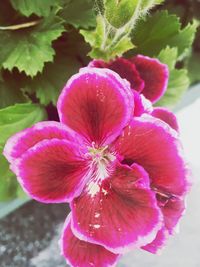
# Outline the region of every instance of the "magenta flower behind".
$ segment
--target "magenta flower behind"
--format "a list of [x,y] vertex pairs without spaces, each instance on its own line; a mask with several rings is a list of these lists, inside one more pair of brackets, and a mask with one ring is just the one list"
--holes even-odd
[[130,82],[131,88],[142,94],[149,100],[153,103],[157,102],[164,94],[167,88],[169,74],[168,67],[164,64],[163,64],[157,59],[141,55],[138,55],[129,59],[121,57],[114,60],[108,63],[107,63],[102,60],[94,60],[89,63],[90,68],[91,67],[104,68],[108,68],[118,73],[121,77],[126,79]]
[[[97,266],[99,267],[114,266],[121,255],[134,248],[142,248],[155,254],[165,243],[168,236],[173,234],[185,208],[184,200],[190,184],[188,168],[183,158],[181,145],[177,131],[177,123],[174,115],[166,109],[153,109],[150,102],[125,80],[112,70],[89,67],[81,70],[68,81],[59,98],[57,107],[59,112],[60,122],[42,122],[17,134],[9,139],[5,147],[4,153],[11,165],[11,169],[16,173],[19,182],[25,191],[36,200],[46,203],[53,203],[70,202],[71,213],[66,220],[61,239],[61,250],[68,263],[75,267]],[[160,88],[166,88],[166,80]]]
[[[135,104],[134,115],[139,116],[144,113],[148,113],[155,117],[159,118],[167,123],[176,130],[178,130],[178,124],[176,118],[172,112],[165,108],[161,107],[153,108],[151,103],[155,103],[166,93],[168,83],[169,73],[167,65],[163,64],[157,59],[141,55],[138,55],[129,59],[121,57],[111,61],[108,63],[101,60],[94,60],[89,63],[88,67],[103,68],[109,68],[117,73],[123,78],[130,82],[130,85],[134,94],[134,100]],[[147,98],[149,101],[148,103]]]

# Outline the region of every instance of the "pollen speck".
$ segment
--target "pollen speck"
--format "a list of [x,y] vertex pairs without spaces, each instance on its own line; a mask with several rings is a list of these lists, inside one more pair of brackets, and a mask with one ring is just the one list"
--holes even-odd
[[95,229],[99,229],[101,226],[99,224],[95,224],[94,227]]
[[107,191],[104,189],[102,189],[102,193],[105,195],[108,195],[108,191]]
[[94,217],[97,218],[101,217],[100,216],[100,213],[98,213],[96,212]]
[[98,184],[94,182],[91,182],[88,186],[88,192],[90,196],[91,194],[91,197],[94,197],[100,190],[100,188]]

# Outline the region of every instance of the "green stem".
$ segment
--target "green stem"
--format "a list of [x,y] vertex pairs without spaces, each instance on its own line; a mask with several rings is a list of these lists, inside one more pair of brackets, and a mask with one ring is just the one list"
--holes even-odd
[[143,11],[142,13],[145,14],[150,8],[154,6],[154,1],[156,0],[152,0],[150,1],[149,1],[148,5],[146,7]]
[[130,21],[125,25],[121,28],[117,30],[114,37],[112,41],[105,49],[106,50],[108,50],[116,45],[120,40],[126,36],[129,36],[135,24],[137,19],[138,19],[141,7],[142,1],[143,0],[139,0],[134,13]]
[[7,26],[0,26],[0,30],[18,30],[26,28],[32,27],[40,23],[41,20],[36,20],[38,21],[34,21],[20,24],[13,25]]
[[108,23],[107,23],[104,18],[104,23],[105,27],[104,30],[105,28],[104,35],[104,39],[101,46],[101,50],[106,50],[106,44],[109,37],[110,33],[112,29],[112,26]]

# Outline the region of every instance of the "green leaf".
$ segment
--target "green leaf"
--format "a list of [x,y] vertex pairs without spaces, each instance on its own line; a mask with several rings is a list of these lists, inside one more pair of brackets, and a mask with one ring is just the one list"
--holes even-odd
[[97,26],[95,30],[93,31],[81,30],[80,32],[84,37],[86,42],[87,42],[91,45],[92,49],[90,53],[89,54],[92,58],[101,59],[108,61],[115,58],[116,56],[120,56],[125,52],[129,50],[134,47],[132,43],[130,38],[126,35],[114,43],[112,38],[108,34],[106,37],[106,31],[105,27],[106,27],[104,18],[102,16],[98,16],[97,19]]
[[59,1],[57,0],[11,0],[11,2],[12,6],[22,14],[28,17],[29,16],[33,14],[35,14],[38,16],[47,16],[50,14],[51,10],[51,8],[59,4]]
[[158,59],[163,63],[167,64],[169,68],[169,81],[167,90],[165,94],[161,99],[161,100],[156,103],[156,106],[165,106],[172,107],[176,105],[180,100],[183,94],[184,94],[188,87],[190,82],[188,77],[187,70],[183,69],[177,70],[179,69],[175,69],[175,65],[177,60],[178,52],[178,51],[177,47],[172,47],[171,49],[168,45],[165,49],[161,50],[160,54],[158,55]]
[[28,127],[29,127],[35,123],[46,119],[46,113],[44,109],[40,106],[36,104],[26,103],[23,104],[17,104],[0,110],[0,145],[4,145],[7,139],[14,134]]
[[21,89],[20,84],[19,86],[19,80],[17,80],[18,82],[16,82],[16,80],[14,76],[14,74],[10,75],[12,74],[5,73],[4,75],[4,79],[0,79],[0,109],[4,108],[8,106],[12,105],[16,103],[22,103],[27,102],[29,101],[27,97]]
[[104,0],[105,12],[105,16],[111,25],[117,28],[119,28],[123,26],[128,22],[129,22],[133,15],[138,2],[137,0],[120,0],[122,1],[114,0]]
[[2,153],[3,151],[3,146],[0,146],[0,201],[7,201],[12,199],[16,197],[16,191],[18,186],[17,184],[17,180],[14,174],[10,171],[9,166],[9,164],[5,158]]
[[109,23],[116,28],[120,28],[129,23],[132,19],[136,21],[139,17],[145,13],[151,8],[155,5],[159,4],[164,1],[162,0],[156,0],[152,1],[146,0],[139,0],[141,1],[135,0],[104,0],[105,16]]
[[169,82],[167,90],[165,94],[161,99],[160,101],[155,104],[158,106],[165,106],[172,107],[176,105],[180,100],[183,95],[189,86],[190,82],[188,75],[187,70],[183,69],[175,69],[175,65],[177,60],[178,51],[177,47],[166,47],[166,48],[162,50],[158,56],[158,59],[163,63],[167,64],[169,68],[170,73],[169,74]]
[[[192,21],[194,22],[188,24],[186,27],[181,30],[179,30],[179,33],[172,38],[171,37],[170,44],[171,47],[176,46],[178,47],[178,52],[179,58],[180,59],[184,56],[185,52],[186,54],[192,46],[195,36],[198,25],[199,24],[195,21]],[[178,46],[177,45],[178,43]]]
[[55,105],[56,105],[58,97],[65,84],[70,77],[74,74],[78,72],[81,65],[75,57],[69,56],[61,53],[56,56],[54,63],[47,63],[42,74],[38,74],[34,79],[29,81],[25,89],[27,91],[30,93],[35,93],[41,104],[47,105],[51,102]]
[[195,22],[191,24],[188,24],[185,28],[181,29],[181,25],[179,19],[176,15],[169,15],[167,11],[159,11],[152,15],[147,17],[146,19],[141,19],[136,26],[135,30],[133,31],[132,40],[136,47],[133,51],[137,54],[139,53],[151,56],[155,56],[159,54],[161,50],[167,46],[172,47],[177,47],[178,51],[178,57],[183,56],[186,50],[191,47],[191,45],[194,39],[197,26]]
[[64,9],[61,11],[60,16],[64,19],[66,23],[70,24],[77,28],[83,28],[87,29],[90,27],[94,27],[96,23],[96,18],[94,10],[94,2],[89,0],[74,0],[69,2]]
[[64,27],[62,25],[62,20],[52,15],[44,20],[43,20],[36,26],[25,29],[16,30],[0,31],[0,40],[1,38],[0,47],[1,52],[0,57],[0,66],[2,65],[5,69],[12,70],[16,67],[20,72],[24,71],[27,75],[34,76],[39,72],[43,71],[44,63],[47,62],[52,62],[55,52],[52,46],[52,42],[58,38],[62,33],[64,31]]
[[22,199],[27,199],[27,196],[29,199],[29,197],[24,191],[19,183],[17,185],[16,193],[16,197]]
[[173,47],[171,48],[168,46],[162,50],[161,51],[158,56],[158,58],[162,63],[167,64],[170,70],[172,70],[176,67],[175,66],[177,59],[178,55],[178,51],[177,47]]
[[90,51],[89,56],[92,58],[98,59],[102,59],[108,62],[109,61],[117,57],[118,56],[122,56],[122,54],[128,50],[132,49],[134,47],[132,43],[130,38],[126,36],[122,39],[114,46],[105,51],[102,51],[102,50],[98,48],[94,48]]
[[0,200],[1,202],[5,201],[9,201],[16,198],[27,198],[27,196],[25,192],[23,190],[20,185],[17,181],[17,179],[13,172],[10,171],[9,164],[5,157],[3,155],[3,148],[4,147],[0,146]]
[[84,30],[80,30],[80,32],[84,37],[85,41],[89,43],[92,47],[100,47],[104,40],[105,34],[105,22],[102,16],[97,16],[97,25],[95,30],[93,31]]
[[85,56],[88,52],[89,49],[81,35],[75,30],[70,32],[63,35],[62,39],[62,43],[59,43],[55,46],[56,54],[54,62],[45,64],[45,67],[42,74],[38,74],[37,76],[32,79],[27,77],[24,88],[30,94],[34,93],[39,100],[41,104],[47,105],[51,102],[56,105],[58,97],[60,93],[67,81],[73,74],[77,73],[82,66],[88,64],[88,59],[85,58]]
[[133,48],[134,46],[132,42],[131,43],[131,38],[127,37],[129,36],[124,36],[123,38],[112,47],[110,52],[111,56],[111,58],[116,58],[114,57],[120,56],[125,52]]
[[33,124],[46,118],[46,113],[44,109],[38,105],[34,104],[26,103],[28,104],[17,104],[0,110],[0,134],[1,132],[0,139],[0,201],[4,201],[12,199],[16,197],[24,197],[25,195],[20,187],[14,174],[9,170],[9,164],[3,155],[2,156],[3,147],[7,139],[14,134],[24,129],[33,125]]
[[170,70],[170,75],[169,82],[167,90],[165,94],[161,99],[161,100],[156,103],[156,106],[160,106],[171,107],[175,106],[181,99],[181,98],[185,92],[188,88],[190,83],[187,72],[187,70],[183,69],[180,70],[174,69],[171,72]]
[[157,0],[151,1],[147,0],[143,0],[142,3],[142,8],[145,9],[143,8],[148,8],[148,9],[153,7],[154,5],[158,5],[164,2],[164,0]]
[[189,59],[188,64],[188,68],[189,76],[191,83],[194,83],[200,81],[200,53],[196,52],[193,52],[192,56]]

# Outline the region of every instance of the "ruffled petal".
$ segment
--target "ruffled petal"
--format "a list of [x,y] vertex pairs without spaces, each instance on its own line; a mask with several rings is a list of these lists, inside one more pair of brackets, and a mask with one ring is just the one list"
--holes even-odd
[[12,163],[14,160],[18,158],[30,148],[32,147],[39,142],[45,140],[45,139],[49,139],[49,140],[54,138],[59,139],[74,140],[74,139],[78,140],[78,137],[80,140],[80,137],[70,129],[63,124],[57,122],[51,121],[48,121],[44,122],[40,122],[36,124],[30,128],[28,128],[16,134],[10,138],[8,140],[5,146],[4,150],[4,154],[8,161]]
[[115,142],[113,150],[117,151],[120,155],[124,157],[124,162],[130,164],[135,162],[141,165],[147,172],[151,180],[151,187],[159,191],[163,191],[172,195],[178,195],[180,196],[188,192],[190,184],[189,177],[190,173],[184,159],[181,145],[176,131],[175,131],[164,122],[160,120],[145,114],[141,117],[135,118],[123,131],[120,137]]
[[150,101],[146,99],[143,95],[138,93],[137,91],[133,90],[134,96],[134,116],[138,117],[142,115],[144,113],[151,113],[153,111],[153,107]]
[[90,61],[88,65],[88,67],[95,68],[108,68],[108,63],[107,63],[104,61],[100,59],[95,59],[91,61]]
[[80,194],[88,178],[89,172],[89,167],[87,162],[82,157],[83,151],[81,151],[80,147],[73,143],[65,140],[53,139],[49,140],[45,140],[38,143],[23,154],[19,160],[15,161],[13,165],[11,165],[12,170],[16,173],[19,182],[25,191],[33,198],[41,202],[48,203],[57,203],[69,201]]
[[90,62],[89,67],[103,68],[107,68],[112,70],[119,74],[121,78],[124,78],[131,83],[131,88],[139,92],[141,92],[144,88],[145,84],[143,80],[141,78],[134,64],[128,60],[124,58],[118,58],[108,63],[105,62],[101,60],[92,60],[94,61]]
[[107,250],[103,247],[98,245],[83,241],[79,239],[73,234],[71,230],[70,221],[71,215],[68,215],[68,217],[65,223],[65,224],[60,242],[62,254],[65,257],[68,264],[73,267],[87,267],[91,266],[96,267],[108,267],[115,266],[119,258],[119,255],[113,253]]
[[73,76],[66,85],[62,92],[58,102],[58,109],[61,122],[69,126],[87,139],[89,143],[94,142],[98,145],[107,144],[116,138],[130,119],[133,111],[134,99],[130,87],[127,81],[121,79],[117,74],[110,70],[106,69],[88,68],[83,68],[80,73]]
[[156,238],[149,244],[141,248],[143,249],[154,254],[159,253],[159,252],[166,244],[166,242],[169,237],[169,235],[173,235],[176,231],[179,222],[185,210],[185,203],[183,199],[173,198],[168,197],[170,196],[164,196],[164,194],[157,194],[157,199],[163,215],[164,217],[164,221],[162,229],[158,232]]
[[74,200],[71,205],[72,211],[72,230],[77,237],[84,240],[101,245],[112,252],[121,254],[131,249],[148,243],[152,241],[160,228],[162,217],[160,213],[154,193],[149,188],[148,176],[142,167],[135,164],[131,167],[124,165],[118,165],[114,173],[108,178],[98,183],[92,182],[90,181],[86,186],[81,196]]
[[168,234],[164,226],[161,230],[159,230],[157,234],[155,239],[149,244],[146,245],[141,248],[153,254],[155,254],[159,253],[161,249],[165,246],[168,236]]
[[139,73],[140,77],[144,80],[145,84],[145,86],[143,90],[142,89],[142,94],[153,103],[154,103],[160,99],[164,94],[167,88],[168,83],[168,79],[169,73],[167,65],[161,63],[156,59],[141,55],[132,58],[131,61],[135,64],[136,68]]
[[176,231],[178,224],[185,211],[185,201],[182,199],[175,198],[171,197],[161,209],[164,216],[164,220],[165,226],[170,235],[173,235]]
[[170,111],[166,108],[160,107],[156,107],[158,108],[154,108],[151,114],[151,115],[164,121],[165,122],[174,129],[174,130],[179,131],[179,128],[176,116]]

